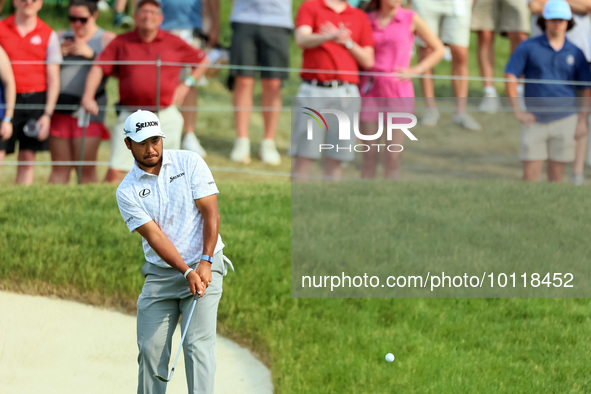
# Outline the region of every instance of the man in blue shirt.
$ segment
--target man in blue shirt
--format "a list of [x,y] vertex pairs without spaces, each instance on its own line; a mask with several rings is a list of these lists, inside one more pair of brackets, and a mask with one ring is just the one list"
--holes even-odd
[[[207,53],[209,49],[217,46],[220,29],[220,0],[160,0],[163,16],[163,22],[161,28],[178,36],[194,47],[203,50]],[[184,123],[184,134],[181,149],[193,151],[205,158],[206,152],[195,134],[196,118],[197,114],[196,109],[198,97],[197,88],[197,82],[189,77],[189,68],[185,67],[181,73],[180,79],[191,87],[181,106]]]
[[[545,6],[538,23],[545,34],[526,40],[517,47],[506,66],[506,92],[511,101],[515,116],[522,124],[520,151],[523,169],[523,179],[532,182],[539,181],[544,162],[548,160],[548,180],[552,182],[562,182],[565,164],[574,160],[576,139],[584,137],[587,132],[587,121],[591,91],[587,86],[582,87],[570,84],[566,81],[591,82],[591,71],[583,52],[566,39],[566,31],[573,27],[571,8],[565,0],[550,0]],[[526,82],[524,94],[527,111],[522,110],[517,99],[517,78],[522,75],[527,79],[562,81],[566,84]],[[577,99],[576,88],[583,88],[583,100],[580,112],[576,113]]]

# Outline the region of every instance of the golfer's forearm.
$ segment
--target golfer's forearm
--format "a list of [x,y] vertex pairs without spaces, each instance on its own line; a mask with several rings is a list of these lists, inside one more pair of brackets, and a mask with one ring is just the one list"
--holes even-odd
[[220,218],[219,213],[211,213],[205,219],[203,233],[204,244],[203,249],[203,253],[209,256],[213,256],[217,242],[219,232]]
[[220,222],[220,216],[217,201],[217,196],[215,194],[194,200],[202,216],[204,222],[203,229],[203,249],[202,253],[212,257],[214,252],[218,237]]
[[178,251],[170,241],[166,237],[163,233],[157,235],[153,235],[147,240],[149,244],[152,248],[166,263],[180,272],[183,273],[189,268]]

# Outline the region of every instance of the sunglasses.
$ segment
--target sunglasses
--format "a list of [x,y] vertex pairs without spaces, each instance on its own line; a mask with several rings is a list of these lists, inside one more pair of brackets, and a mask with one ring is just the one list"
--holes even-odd
[[81,22],[83,24],[87,23],[87,22],[89,18],[87,17],[77,17],[69,15],[68,18],[69,21],[73,23],[77,22]]

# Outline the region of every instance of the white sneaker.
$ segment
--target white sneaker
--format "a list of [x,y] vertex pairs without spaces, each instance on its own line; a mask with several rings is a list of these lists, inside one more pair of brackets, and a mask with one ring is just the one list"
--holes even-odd
[[251,160],[250,155],[250,142],[248,138],[238,138],[235,142],[234,146],[230,155],[230,159],[235,162],[246,164],[250,163]]
[[572,174],[571,181],[573,185],[578,186],[582,186],[584,183],[584,175],[582,174]]
[[261,143],[260,149],[260,153],[261,159],[263,163],[275,166],[279,165],[281,162],[281,158],[276,148],[276,146],[273,140],[264,139]]
[[122,20],[120,25],[122,29],[127,30],[131,30],[134,28],[134,24],[135,22],[133,17],[126,15],[125,15]]
[[188,150],[197,153],[202,157],[206,157],[207,155],[206,151],[201,145],[194,133],[188,133],[184,135],[181,145],[181,150]]
[[484,113],[493,114],[497,112],[500,106],[500,99],[495,95],[489,94],[485,94],[479,107],[479,110]]
[[422,125],[427,126],[436,126],[440,116],[440,114],[437,108],[426,108],[421,119],[421,121]]
[[470,115],[467,113],[455,113],[452,118],[453,122],[462,127],[469,130],[476,131],[480,131],[482,128],[480,124]]

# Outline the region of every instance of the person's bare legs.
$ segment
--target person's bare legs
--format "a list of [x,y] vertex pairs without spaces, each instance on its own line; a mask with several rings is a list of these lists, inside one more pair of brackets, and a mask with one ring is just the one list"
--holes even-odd
[[530,182],[538,182],[540,178],[542,172],[544,161],[540,160],[533,161],[522,161],[523,175],[523,180]]
[[292,181],[297,182],[308,181],[312,164],[314,160],[313,159],[297,156],[296,155],[292,170],[292,175],[291,177]]
[[[98,151],[101,141],[101,137],[86,137],[85,142],[84,156],[83,161],[92,162],[97,160]],[[98,179],[96,171],[96,166],[92,165],[82,166],[82,170],[80,182],[81,184],[92,183],[97,183]],[[81,151],[82,142],[82,138],[75,138],[73,141],[74,160],[79,160]],[[75,171],[78,171],[78,167],[74,166]]]
[[196,87],[192,87],[187,94],[184,99],[183,103],[181,104],[184,109],[181,113],[183,117],[185,130],[184,131],[185,134],[195,134],[196,116],[197,100],[198,96]]
[[548,181],[552,182],[561,183],[563,180],[564,171],[565,167],[565,163],[558,162],[550,160],[548,160],[547,173]]
[[4,161],[5,154],[6,154],[4,150],[0,150],[0,168],[1,170],[1,166],[3,159]]
[[[520,43],[528,39],[528,33],[520,32],[508,32],[507,35],[508,40],[509,38],[510,44],[510,50],[511,50],[510,54],[512,54]],[[518,87],[518,94],[523,97],[523,84],[519,82]]]
[[332,181],[339,181],[342,177],[342,164],[340,160],[329,158],[325,158],[324,163],[324,167],[325,171],[324,172],[326,179]]
[[575,158],[573,164],[573,175],[578,175],[583,176],[588,145],[588,138],[589,140],[588,134],[576,140],[575,154]]
[[510,42],[510,46],[511,54],[512,54],[520,43],[528,39],[528,33],[520,32],[508,32],[507,34],[507,38],[508,38]]
[[[292,181],[308,181],[311,167],[314,160],[313,159],[297,156],[292,171]],[[342,177],[342,170],[341,161],[329,158],[325,158],[324,163],[325,169],[324,174],[327,180],[336,181],[340,180]]]
[[248,133],[250,119],[252,111],[253,101],[254,77],[235,76],[233,92],[234,118],[237,135],[238,138],[248,138],[249,132]]
[[[452,67],[451,72],[453,76],[462,77],[468,77],[469,70],[468,69],[468,48],[456,45],[449,45],[452,58]],[[468,80],[463,78],[458,79],[453,79],[452,84],[456,100],[456,113],[466,113],[468,90]]]
[[[122,27],[126,29],[133,27],[134,22],[133,18],[125,13],[126,8],[127,4],[127,0],[116,0],[114,6],[115,16],[114,14],[113,25],[116,27]],[[132,14],[134,13],[135,4],[138,0],[134,0],[130,2],[129,13]]]
[[[33,183],[34,173],[34,164],[24,164],[22,165],[18,165],[17,169],[16,180],[16,184],[30,185]],[[18,162],[31,162],[35,161],[36,152],[31,150],[19,150],[18,157]]]
[[491,79],[494,75],[495,54],[494,49],[495,36],[494,31],[477,31],[478,42],[477,55],[480,74],[481,77],[485,79],[483,83],[485,90],[488,86],[494,88],[494,83]]
[[109,183],[116,184],[120,184],[122,180],[123,180],[127,172],[111,168],[109,168],[106,174],[105,179],[104,181]]
[[[377,169],[379,162],[380,151],[378,153],[378,147],[370,145],[370,150],[362,153],[362,162],[361,177],[365,179],[371,179],[376,177],[377,173]],[[361,133],[370,135],[374,133],[378,128],[378,122],[360,122],[360,129]],[[374,141],[377,143],[379,141]]]
[[[424,77],[421,80],[421,87],[423,95],[428,108],[433,109],[437,109],[436,103],[434,97],[434,84],[433,79],[427,77],[432,75],[433,70],[429,69],[424,73]],[[433,51],[429,48],[418,46],[419,61],[423,60],[426,57]]]
[[272,110],[263,110],[264,128],[264,139],[274,140],[280,116],[280,111],[282,106],[281,89],[281,80],[278,78],[267,79],[269,78],[261,78],[262,90],[261,106],[265,108],[272,108]]
[[387,148],[384,153],[384,178],[387,179],[396,180],[400,178],[400,161],[402,153],[402,146],[404,141],[405,135],[401,130],[394,130],[392,140],[387,144],[390,145],[396,144],[401,146],[399,147],[394,146],[390,149],[395,150],[396,147],[400,151],[390,151],[389,152]]
[[[114,6],[115,11],[118,12],[124,12],[127,4],[127,0],[116,0]],[[132,0],[132,4],[134,3]]]
[[[72,141],[69,139],[55,137],[51,136],[50,139],[50,145],[51,161],[75,161],[73,153]],[[49,178],[49,183],[54,184],[65,184],[69,183],[72,166],[60,165],[53,165],[51,171]]]

